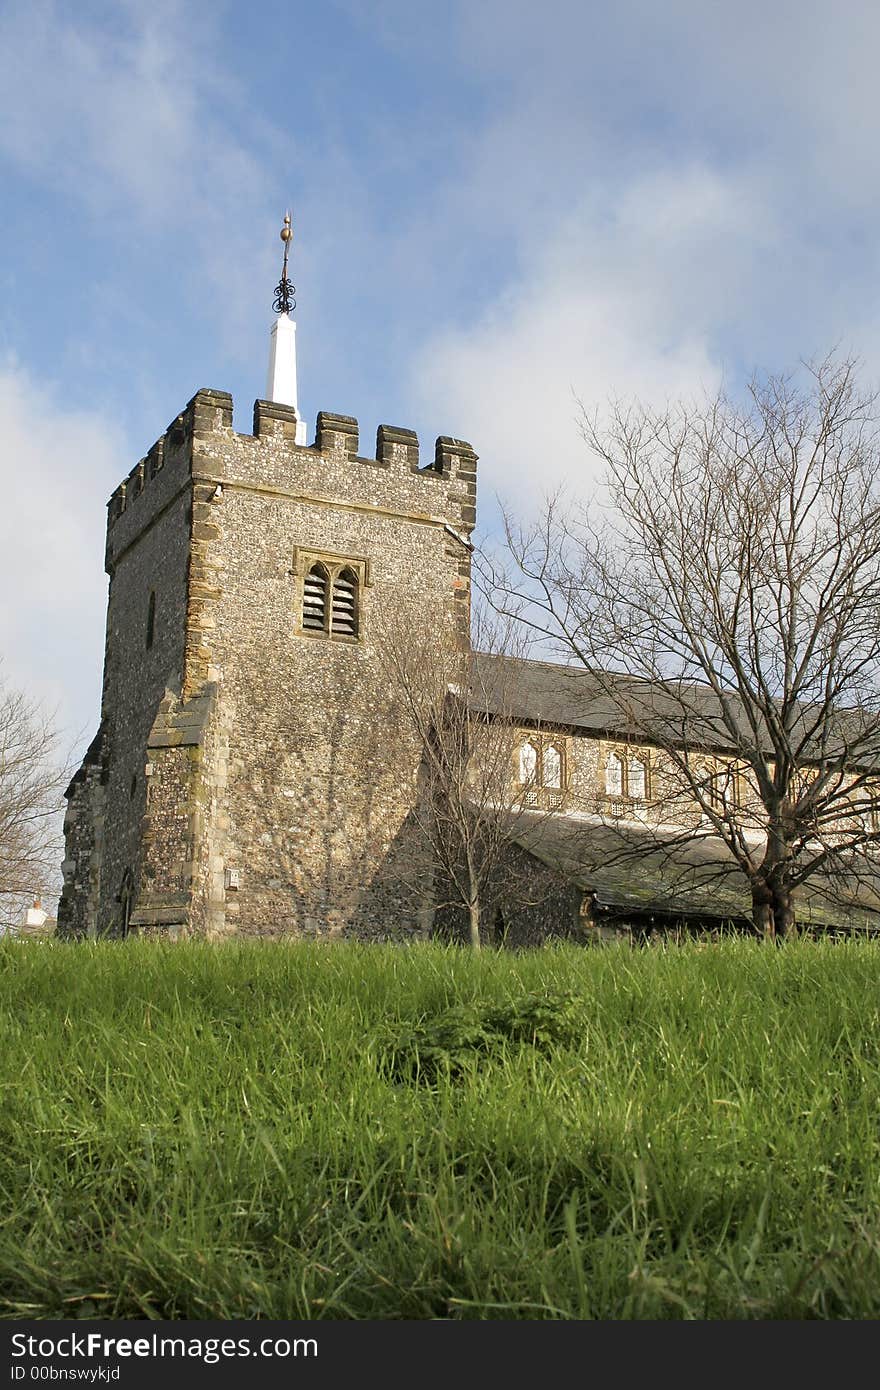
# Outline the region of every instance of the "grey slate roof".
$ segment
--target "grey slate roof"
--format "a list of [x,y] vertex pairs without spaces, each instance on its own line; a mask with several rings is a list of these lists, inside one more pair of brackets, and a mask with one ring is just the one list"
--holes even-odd
[[[474,653],[473,708],[528,724],[543,723],[597,736],[604,734],[659,742],[735,752],[736,742],[722,719],[718,700],[709,686],[695,683],[665,684],[608,672],[596,677],[580,667],[483,653]],[[874,737],[865,742],[863,717],[858,710],[841,710],[839,726],[842,738],[861,737],[859,766],[880,763],[880,719],[874,709],[865,713]],[[741,706],[737,722],[743,730],[744,745],[754,747],[755,738]],[[761,740],[768,753],[772,752],[768,733]],[[809,708],[803,708],[803,728],[809,718]],[[730,699],[734,710],[739,702]]]
[[[474,690],[475,704],[491,712],[523,721],[558,725],[596,733],[620,728],[622,715],[619,701],[608,693],[607,683],[590,676],[580,667],[475,652]],[[623,677],[609,677],[623,699],[633,699],[640,715],[648,715],[657,703],[657,690],[646,682],[635,682]]]
[[[665,839],[660,832],[563,814],[522,813],[512,826],[516,843],[585,892],[593,893],[598,906],[632,913],[723,919],[750,919],[752,907],[748,883],[721,841],[707,836],[682,843]],[[880,928],[880,871],[867,870],[842,882],[825,877],[795,891],[796,910],[799,923],[863,930]]]

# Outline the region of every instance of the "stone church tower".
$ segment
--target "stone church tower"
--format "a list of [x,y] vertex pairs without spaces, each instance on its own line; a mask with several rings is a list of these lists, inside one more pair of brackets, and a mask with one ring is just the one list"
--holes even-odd
[[405,747],[393,697],[383,685],[376,639],[385,621],[430,625],[444,641],[469,641],[470,535],[475,521],[476,455],[469,444],[443,436],[424,465],[413,431],[381,425],[374,458],[360,455],[357,421],[322,411],[310,445],[297,406],[294,326],[289,316],[286,221],[285,268],[277,290],[267,399],[255,402],[252,435],[235,433],[229,394],[202,388],[114,493],[108,507],[106,566],[110,579],[100,729],[69,789],[60,934],[336,934],[344,931],[366,936],[427,929],[427,909],[416,902],[406,821],[414,795],[418,750]]

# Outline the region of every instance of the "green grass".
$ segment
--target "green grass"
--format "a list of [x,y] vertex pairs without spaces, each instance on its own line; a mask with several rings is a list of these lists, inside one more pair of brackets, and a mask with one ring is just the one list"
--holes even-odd
[[799,942],[778,950],[745,941],[700,948],[468,954],[434,947],[113,944],[72,946],[0,943],[0,1185],[0,1314],[8,1317],[297,1318],[877,1318],[880,1305],[880,948]]

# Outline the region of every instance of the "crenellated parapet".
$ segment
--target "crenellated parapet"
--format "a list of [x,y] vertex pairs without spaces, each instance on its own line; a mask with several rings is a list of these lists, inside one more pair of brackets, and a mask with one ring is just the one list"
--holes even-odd
[[199,390],[113,493],[108,503],[107,534],[105,564],[110,574],[120,555],[140,535],[190,486],[194,443],[201,436],[223,430],[231,433],[233,402],[230,393],[204,388]]
[[317,415],[315,446],[318,451],[330,454],[341,454],[350,459],[354,459],[358,456],[359,442],[359,428],[357,418],[321,411]]
[[476,454],[469,442],[439,435],[429,461],[421,461],[419,441],[415,431],[387,424],[378,425],[374,456],[360,455],[358,422],[354,417],[323,411],[318,413],[314,441],[310,446],[295,442],[299,417],[291,406],[264,400],[255,401],[251,436],[233,431],[233,402],[230,393],[202,388],[112,494],[108,506],[106,566],[111,573],[121,554],[195,482],[246,487],[271,488],[318,497],[330,492],[343,503],[383,506],[407,514],[414,512],[439,513],[441,519],[469,533],[476,518]]
[[[436,439],[432,458],[426,463],[421,463],[419,439],[415,431],[395,425],[381,424],[377,427],[375,452],[371,457],[359,453],[359,421],[354,417],[320,410],[317,417],[314,444],[307,448],[312,452],[342,457],[366,465],[398,466],[414,474],[464,479],[475,484],[476,453],[470,443],[447,436],[440,436]],[[299,417],[292,408],[273,402],[257,400],[254,407],[254,438],[293,438]]]

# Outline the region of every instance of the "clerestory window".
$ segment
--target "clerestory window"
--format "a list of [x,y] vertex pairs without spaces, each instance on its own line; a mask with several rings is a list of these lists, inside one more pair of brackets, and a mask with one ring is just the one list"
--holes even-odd
[[519,779],[522,784],[535,783],[537,779],[538,755],[537,747],[531,742],[527,742],[520,746],[519,755]]
[[605,771],[605,789],[607,795],[620,797],[624,795],[624,767],[623,760],[617,753],[612,751],[607,757]]
[[542,751],[542,764],[543,786],[553,788],[560,788],[562,784],[562,755],[558,747],[554,744],[545,744]]
[[718,815],[723,815],[726,808],[726,796],[728,785],[728,777],[724,771],[715,770],[709,773],[704,790],[706,800],[711,809]]
[[607,754],[604,771],[605,794],[615,802],[645,802],[649,795],[649,767],[647,758],[612,749]]
[[707,764],[705,779],[702,785],[702,792],[705,800],[713,812],[718,815],[723,815],[732,808],[737,808],[741,805],[743,797],[742,792],[743,773],[736,764]]
[[565,740],[534,734],[524,740],[519,746],[517,754],[517,765],[518,779],[524,790],[524,800],[527,805],[542,805],[555,806],[560,804],[565,785],[566,767]]
[[647,779],[647,771],[645,763],[641,759],[635,758],[629,760],[627,771],[628,785],[628,794],[632,800],[642,800],[646,799]]

